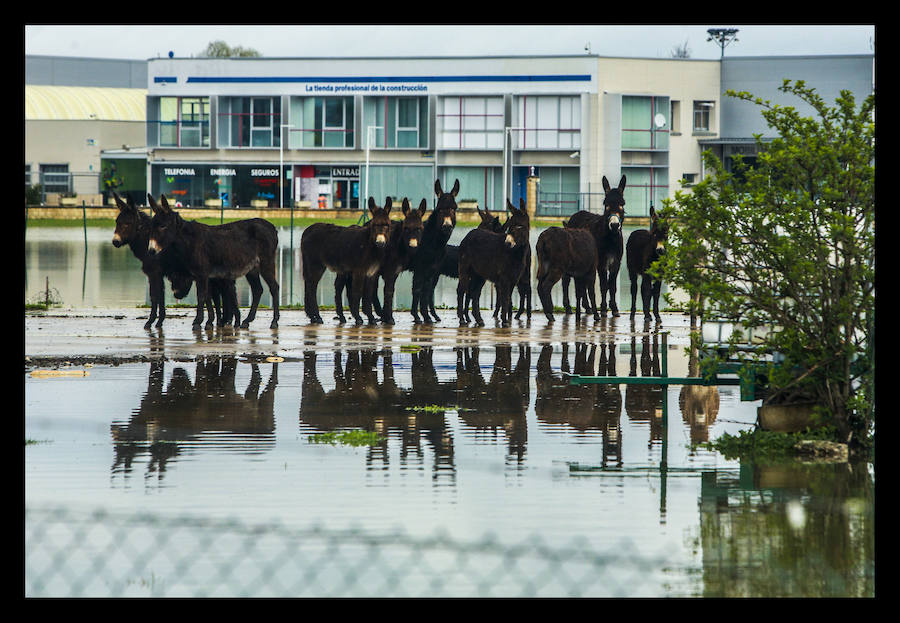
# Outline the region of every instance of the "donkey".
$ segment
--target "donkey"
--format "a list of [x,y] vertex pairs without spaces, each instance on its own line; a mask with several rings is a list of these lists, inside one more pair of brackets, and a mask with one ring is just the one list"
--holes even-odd
[[209,280],[213,278],[233,280],[246,275],[254,291],[251,308],[240,327],[247,328],[255,318],[259,297],[255,289],[260,275],[265,280],[272,298],[273,318],[269,328],[277,329],[279,316],[279,285],[276,277],[278,234],[276,228],[269,222],[261,218],[248,219],[217,226],[210,226],[194,221],[186,221],[175,211],[170,209],[164,194],[159,205],[148,195],[154,215],[151,224],[151,233],[148,247],[151,254],[159,254],[170,251],[192,276],[197,284],[197,316],[193,323],[196,328],[202,323],[203,309],[210,297]]
[[371,301],[363,298],[367,278],[376,276],[380,271],[390,240],[392,229],[390,214],[392,200],[388,196],[383,207],[377,206],[373,197],[369,197],[368,208],[373,217],[363,226],[340,226],[330,223],[316,223],[305,229],[301,237],[301,255],[305,292],[304,304],[306,313],[311,322],[315,324],[323,323],[318,307],[316,291],[319,282],[326,269],[342,274],[350,274],[350,286],[349,307],[357,325],[363,324],[358,309],[362,300],[365,314],[374,322],[371,312]]
[[595,220],[591,225],[591,229],[550,227],[542,232],[538,238],[535,250],[537,257],[537,291],[545,315],[550,322],[554,321],[551,291],[553,285],[563,277],[574,277],[576,289],[576,320],[580,320],[582,298],[589,300],[589,312],[593,313],[595,321],[600,319],[596,306],[595,295],[595,276],[597,272],[598,255],[596,247],[594,230],[604,228],[603,222]]
[[[364,297],[368,297],[375,312],[385,324],[394,324],[393,311],[393,299],[396,280],[401,272],[410,269],[413,258],[418,249],[424,227],[422,218],[427,208],[426,199],[422,199],[418,209],[411,209],[408,198],[404,198],[401,207],[404,217],[403,221],[391,221],[391,232],[380,270],[376,276],[367,279]],[[335,277],[335,305],[338,319],[341,323],[345,322],[342,307],[342,293],[345,287],[349,290],[352,286],[352,273],[342,273]],[[384,305],[380,304],[377,295],[377,281],[379,276],[384,280]],[[369,323],[374,324],[374,318],[369,314]],[[367,310],[369,305],[363,304]]]
[[160,329],[165,318],[165,296],[164,277],[186,280],[189,288],[193,278],[179,265],[172,254],[161,254],[153,256],[148,251],[152,218],[137,208],[129,196],[126,203],[115,191],[113,193],[119,212],[113,237],[112,244],[117,248],[127,244],[136,258],[141,261],[141,270],[148,277],[151,305],[149,318],[144,325],[144,329],[150,329],[157,317],[156,327]]
[[529,234],[530,224],[524,201],[520,199],[520,208],[515,208],[507,199],[507,207],[511,215],[504,227],[505,231],[497,233],[478,229],[470,231],[461,241],[459,249],[459,280],[457,288],[457,314],[461,324],[466,324],[466,307],[464,299],[467,292],[471,298],[472,313],[478,326],[484,325],[480,312],[479,298],[484,282],[488,280],[495,284],[501,309],[500,322],[505,327],[511,320],[512,313],[511,294],[525,269],[526,251],[529,246]]
[[[459,192],[459,180],[457,179],[449,193],[443,192],[439,179],[435,181],[434,191],[438,198],[437,203],[425,223],[419,248],[412,262],[413,277],[412,282],[412,306],[411,311],[414,323],[431,323],[434,306],[434,292],[446,251],[447,243],[456,224],[456,211],[457,207],[455,199]],[[433,316],[434,321],[441,321],[435,312]],[[422,315],[421,321],[418,314]]]
[[665,244],[668,232],[668,225],[662,222],[652,206],[650,206],[650,230],[643,229],[632,232],[628,239],[626,251],[627,255],[627,267],[631,284],[631,320],[635,317],[636,307],[637,281],[641,277],[641,284],[640,288],[645,320],[651,320],[651,297],[652,301],[653,315],[658,323],[662,321],[659,311],[659,300],[661,288],[661,281],[653,279],[647,272],[652,264],[665,252]]
[[[619,313],[616,298],[618,277],[624,250],[623,231],[625,215],[624,191],[626,186],[626,176],[622,175],[619,185],[612,189],[605,175],[601,180],[605,191],[604,204],[604,213],[600,215],[582,210],[573,215],[566,224],[566,228],[590,228],[591,224],[600,221],[605,227],[593,228],[598,255],[597,270],[600,284],[601,298],[600,314],[605,317],[607,309],[607,296],[609,300],[609,309],[613,317],[619,317]],[[563,305],[567,314],[571,313],[568,294],[568,277],[564,276],[562,285],[563,293]]]

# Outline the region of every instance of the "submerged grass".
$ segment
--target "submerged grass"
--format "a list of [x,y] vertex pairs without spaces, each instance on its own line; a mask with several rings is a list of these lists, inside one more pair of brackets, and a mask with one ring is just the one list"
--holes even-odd
[[379,433],[367,431],[356,429],[358,430],[334,431],[310,435],[308,439],[310,443],[337,445],[346,445],[354,447],[376,445],[385,439],[377,434]]

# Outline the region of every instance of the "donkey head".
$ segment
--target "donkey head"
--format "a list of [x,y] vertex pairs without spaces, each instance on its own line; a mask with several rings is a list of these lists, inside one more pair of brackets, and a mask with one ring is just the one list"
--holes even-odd
[[624,196],[624,192],[626,185],[626,176],[622,174],[622,177],[617,188],[611,188],[609,183],[605,175],[602,179],[602,183],[605,194],[604,203],[604,218],[610,232],[619,232],[624,223],[625,213],[624,209],[625,203]]
[[143,220],[142,215],[136,207],[130,197],[127,198],[127,204],[114,190],[113,194],[119,211],[116,221],[115,231],[112,240],[112,244],[117,248],[129,243],[136,239]]
[[477,228],[499,233],[502,229],[502,225],[498,217],[490,213],[489,209],[482,210],[481,208],[476,208],[481,219],[481,223]]
[[507,209],[510,213],[510,216],[504,224],[502,229],[506,232],[505,243],[509,248],[523,248],[529,246],[529,231],[530,223],[524,200],[520,198],[520,207],[516,208],[507,199]]
[[651,204],[649,211],[650,217],[650,226],[651,242],[657,255],[665,253],[665,244],[667,239],[668,229],[668,223],[659,217],[659,215]]
[[148,247],[148,252],[152,255],[161,252],[174,241],[177,231],[177,227],[179,219],[178,213],[171,209],[164,195],[161,195],[159,204],[153,199],[152,195],[148,194],[148,198],[151,209],[154,215],[151,221],[150,236]]
[[459,191],[459,182],[457,178],[452,189],[449,193],[444,193],[441,187],[440,180],[435,181],[434,189],[438,199],[435,209],[436,215],[444,234],[449,234],[452,230],[456,222],[456,211],[457,207],[455,199]]
[[368,208],[371,214],[371,219],[367,225],[370,231],[370,239],[378,249],[384,249],[390,238],[391,222],[389,216],[392,205],[392,201],[390,197],[386,197],[384,207],[378,207],[375,202],[374,198],[370,196],[368,202]]
[[427,209],[427,201],[423,198],[420,203],[418,209],[411,209],[408,199],[404,198],[402,204],[402,210],[404,218],[401,229],[401,239],[400,243],[401,247],[416,250],[422,237],[424,228],[423,217]]
[[173,294],[176,299],[183,299],[188,295],[193,283],[193,278],[187,273],[179,273],[181,272],[170,275],[169,278]]

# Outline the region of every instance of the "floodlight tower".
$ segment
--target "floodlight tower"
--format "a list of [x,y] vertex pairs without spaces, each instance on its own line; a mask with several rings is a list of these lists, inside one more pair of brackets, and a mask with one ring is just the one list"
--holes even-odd
[[737,41],[736,35],[739,31],[739,29],[731,28],[712,28],[707,31],[709,36],[707,41],[717,41],[721,49],[721,54],[720,58],[724,58],[724,48],[733,41]]

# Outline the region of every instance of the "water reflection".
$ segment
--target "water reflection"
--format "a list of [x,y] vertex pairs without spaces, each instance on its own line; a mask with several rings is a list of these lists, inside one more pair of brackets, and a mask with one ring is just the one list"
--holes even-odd
[[111,470],[113,475],[131,476],[135,459],[144,454],[149,454],[146,477],[156,476],[161,482],[169,463],[194,446],[201,445],[205,448],[229,449],[236,446],[241,453],[256,454],[270,450],[274,444],[274,391],[278,381],[278,366],[274,363],[267,383],[260,393],[262,378],[258,364],[251,364],[250,380],[243,394],[238,393],[235,385],[238,362],[234,356],[210,356],[196,363],[194,382],[183,365],[175,367],[166,386],[165,382],[165,364],[162,360],[151,363],[147,391],[127,422],[113,422],[110,427],[115,457]]
[[699,545],[701,549],[704,595],[720,597],[861,597],[874,595],[874,480],[864,463],[802,463],[797,461],[783,464],[757,464],[743,461],[738,474],[707,471],[701,475]]

